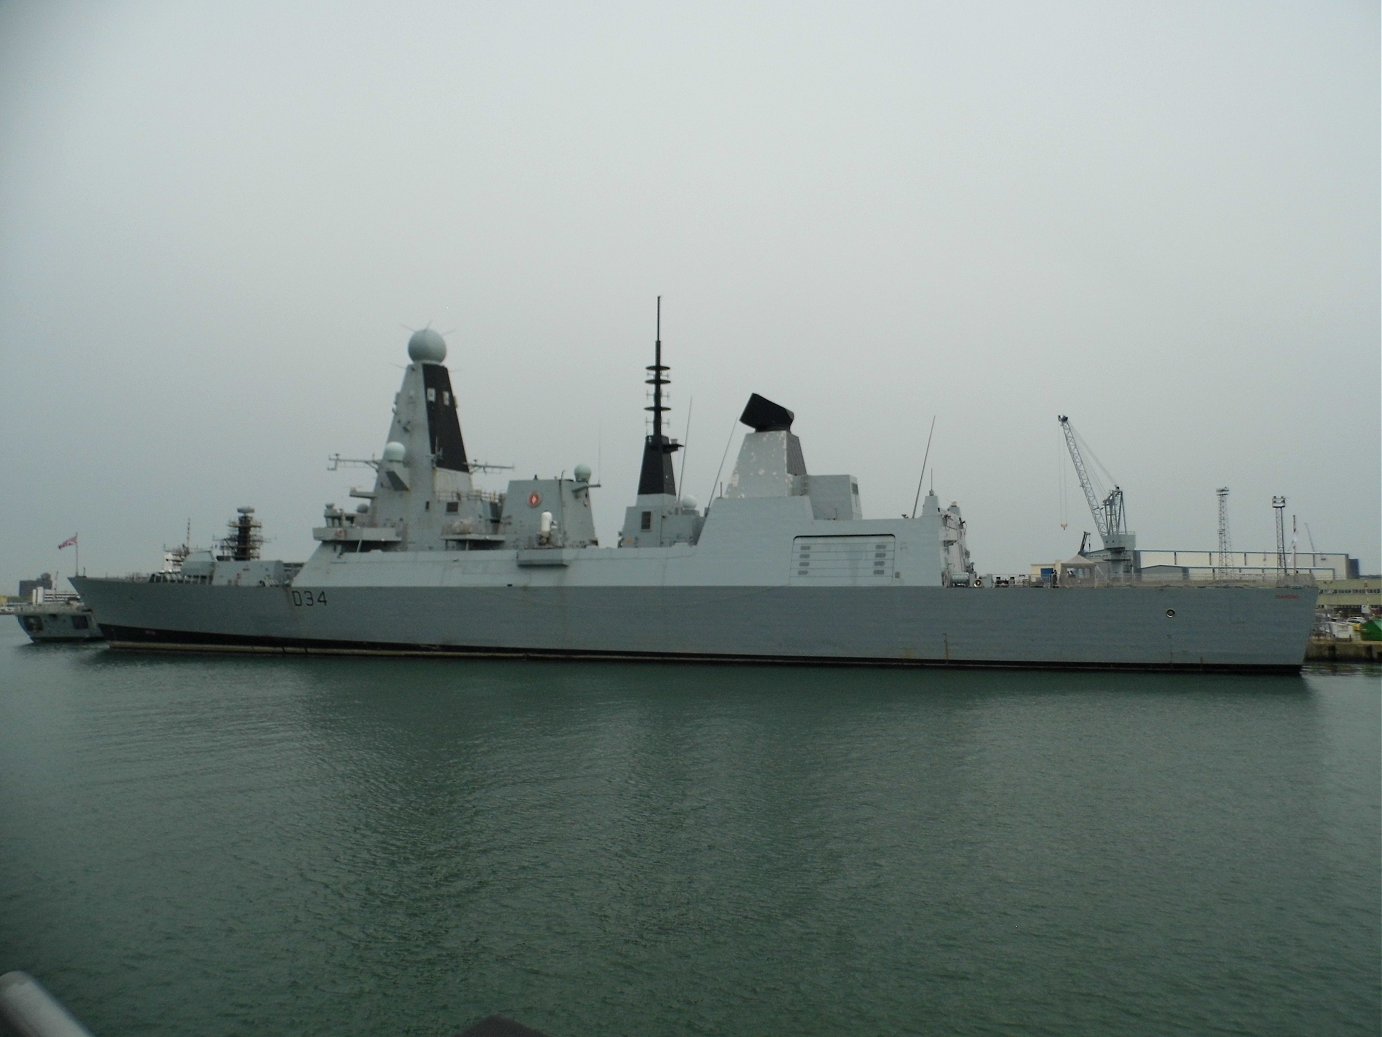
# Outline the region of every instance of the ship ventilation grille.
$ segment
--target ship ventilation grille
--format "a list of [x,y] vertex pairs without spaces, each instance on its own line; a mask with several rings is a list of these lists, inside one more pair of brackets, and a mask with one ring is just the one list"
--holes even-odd
[[802,536],[794,538],[790,582],[810,582],[822,580],[847,583],[892,580],[895,576],[895,538],[891,535],[855,536]]

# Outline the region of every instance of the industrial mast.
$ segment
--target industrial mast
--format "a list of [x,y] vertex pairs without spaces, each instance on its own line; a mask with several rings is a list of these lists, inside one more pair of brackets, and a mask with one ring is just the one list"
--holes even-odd
[[1103,549],[1088,553],[1087,557],[1108,562],[1110,575],[1132,575],[1136,570],[1135,534],[1127,530],[1123,491],[1116,484],[1101,502],[1095,491],[1073,429],[1067,416],[1058,414],[1058,420],[1080,483],[1103,545]]
[[1216,575],[1220,578],[1230,578],[1238,574],[1232,563],[1232,550],[1227,505],[1230,488],[1226,486],[1217,489],[1218,505],[1218,553]]
[[1273,495],[1272,504],[1275,514],[1277,561],[1280,577],[1284,579],[1287,572],[1287,562],[1284,529],[1284,511],[1287,501],[1285,496]]

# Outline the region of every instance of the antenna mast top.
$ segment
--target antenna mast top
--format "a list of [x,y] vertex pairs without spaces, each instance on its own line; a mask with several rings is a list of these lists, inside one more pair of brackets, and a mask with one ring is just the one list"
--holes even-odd
[[663,402],[663,386],[671,384],[665,373],[670,369],[662,363],[660,329],[661,296],[657,296],[657,309],[655,349],[655,363],[647,367],[650,376],[645,383],[653,387],[652,405],[644,409],[652,412],[653,419],[651,432],[646,438],[638,491],[639,495],[652,494],[676,495],[675,481],[670,455],[680,448],[680,444],[668,438],[663,431],[662,415],[669,409]]
[[662,404],[662,386],[669,383],[662,375],[667,369],[662,363],[661,353],[662,347],[660,336],[660,319],[661,297],[657,296],[656,311],[655,363],[647,369],[653,374],[647,383],[653,385],[653,405],[649,409],[653,414],[653,439],[660,439],[662,435],[662,414],[665,409]]

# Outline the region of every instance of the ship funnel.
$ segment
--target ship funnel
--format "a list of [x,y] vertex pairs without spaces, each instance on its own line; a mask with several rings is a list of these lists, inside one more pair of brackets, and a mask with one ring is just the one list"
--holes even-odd
[[754,431],[744,437],[737,463],[726,491],[726,497],[768,497],[801,495],[807,471],[798,437],[790,431],[794,416],[793,412],[757,394],[752,394],[739,420]]

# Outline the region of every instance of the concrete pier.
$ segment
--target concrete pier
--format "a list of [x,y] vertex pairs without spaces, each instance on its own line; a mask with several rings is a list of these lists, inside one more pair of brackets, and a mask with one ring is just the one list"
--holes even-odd
[[1374,641],[1318,639],[1312,639],[1308,643],[1306,654],[1306,661],[1311,662],[1329,661],[1382,663],[1382,642]]

